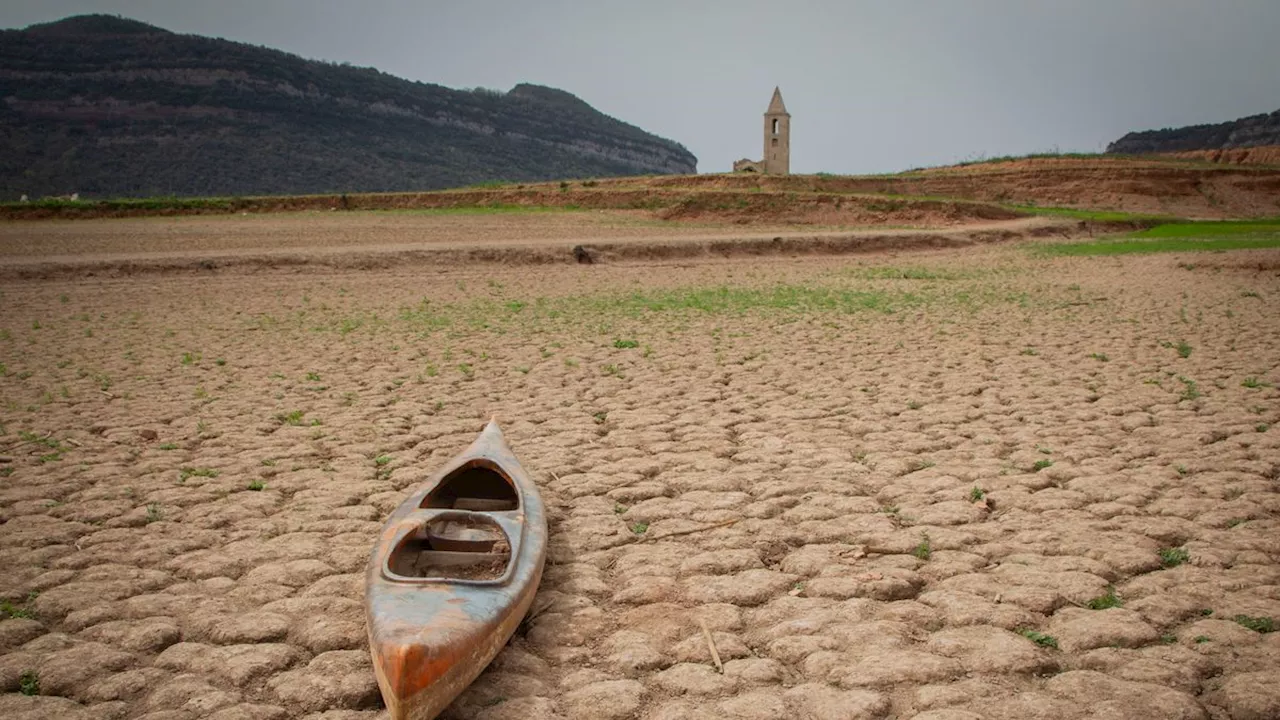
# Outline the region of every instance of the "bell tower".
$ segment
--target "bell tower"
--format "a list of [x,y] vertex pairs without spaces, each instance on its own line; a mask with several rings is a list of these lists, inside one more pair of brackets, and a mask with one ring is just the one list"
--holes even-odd
[[764,115],[764,151],[762,163],[764,172],[768,174],[789,175],[790,141],[790,115],[787,111],[779,89],[775,87],[771,101]]

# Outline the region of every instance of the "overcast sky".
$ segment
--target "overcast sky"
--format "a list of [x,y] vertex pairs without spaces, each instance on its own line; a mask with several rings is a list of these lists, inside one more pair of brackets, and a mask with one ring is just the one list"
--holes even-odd
[[1049,151],[1098,151],[1127,131],[1221,121],[1280,109],[1280,0],[641,0],[0,0],[0,27],[14,28],[88,12],[119,14],[179,32],[208,35],[277,48],[307,57],[370,66],[406,78],[450,86],[507,89],[523,81],[571,91],[603,112],[684,144],[698,156],[700,172],[726,172],[734,159],[761,156],[762,115],[775,85],[780,86],[792,118],[792,172],[863,173],[893,171],[988,156]]

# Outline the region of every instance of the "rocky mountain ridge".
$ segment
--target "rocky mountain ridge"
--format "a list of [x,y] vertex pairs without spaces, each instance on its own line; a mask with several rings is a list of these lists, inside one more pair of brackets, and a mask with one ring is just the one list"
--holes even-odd
[[1280,145],[1280,109],[1272,113],[1251,116],[1228,122],[1129,133],[1109,145],[1105,152],[1115,154],[1140,154],[1180,152],[1204,150],[1217,150]]
[[372,69],[310,60],[276,50],[207,37],[179,34],[125,18],[92,14],[0,33],[0,178],[0,197],[76,193],[101,196],[292,194],[298,193],[427,190],[500,180],[531,181],[563,178],[696,172],[696,158],[682,146],[601,113],[567,91],[521,83],[508,92],[456,89],[405,80]]

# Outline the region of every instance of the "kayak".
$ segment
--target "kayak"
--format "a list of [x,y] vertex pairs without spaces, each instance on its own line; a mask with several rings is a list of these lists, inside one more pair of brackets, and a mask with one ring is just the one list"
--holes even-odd
[[490,421],[476,440],[420,486],[390,515],[375,545],[366,575],[366,608],[371,657],[383,699],[393,720],[428,720],[435,717],[469,686],[505,645],[528,612],[541,579],[547,546],[546,514],[538,490],[505,441],[496,422]]

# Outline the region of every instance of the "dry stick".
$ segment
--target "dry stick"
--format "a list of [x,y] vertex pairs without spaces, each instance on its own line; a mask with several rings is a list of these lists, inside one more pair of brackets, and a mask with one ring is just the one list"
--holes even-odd
[[652,541],[710,530],[728,526],[738,522],[738,518],[702,527],[671,532],[658,536],[648,536],[640,538],[640,543],[648,540]]
[[712,635],[709,630],[705,620],[699,618],[698,622],[709,647],[712,659],[719,673],[723,675],[724,669]]
[[44,436],[33,440],[23,440],[11,446],[4,448],[4,452],[7,453],[11,452],[22,446],[43,441],[48,439],[53,435],[53,431],[51,431]]

